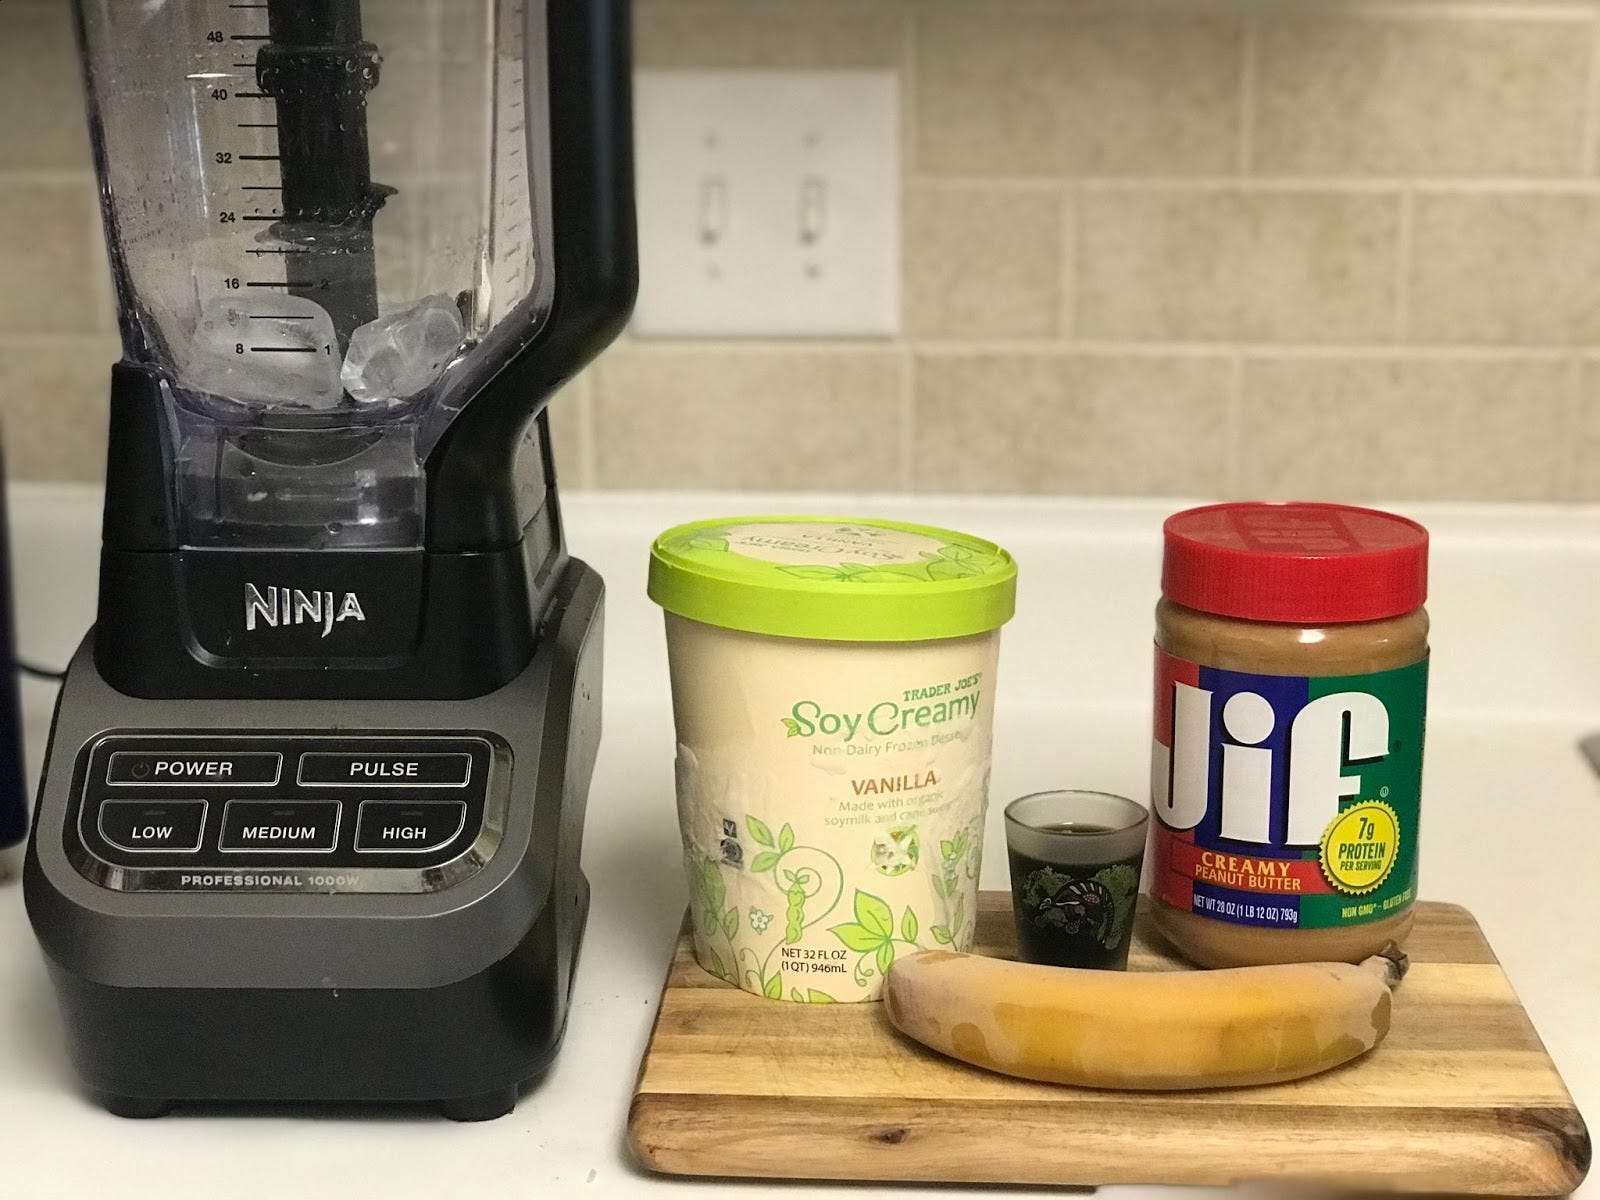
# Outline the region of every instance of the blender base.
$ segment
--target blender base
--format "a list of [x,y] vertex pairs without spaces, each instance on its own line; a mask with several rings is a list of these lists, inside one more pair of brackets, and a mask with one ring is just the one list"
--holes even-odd
[[[554,996],[541,982],[572,977],[580,946],[573,942],[567,971],[544,969],[540,960],[550,952],[553,920],[544,914],[513,955],[472,978],[438,989],[352,991],[110,988],[87,983],[51,966],[51,977],[69,1029],[74,1059],[93,1099],[114,1116],[149,1120],[188,1105],[428,1106],[459,1123],[491,1120],[511,1113],[523,1091],[544,1075],[561,1042],[568,995]],[[578,873],[579,892],[566,897],[581,930],[588,910],[589,886]]]
[[[24,875],[25,898],[62,1014],[71,1058],[88,1092],[113,1114],[148,1119],[179,1105],[428,1106],[453,1120],[476,1121],[504,1115],[552,1062],[562,1041],[591,893],[580,865],[582,828],[600,732],[603,585],[587,565],[567,560],[529,665],[508,686],[475,700],[390,702],[345,700],[147,701],[117,693],[99,676],[86,641],[63,686]],[[304,851],[287,854],[282,868],[261,865],[259,852],[227,854],[228,805],[339,809],[335,847],[313,864]],[[211,805],[195,849],[119,863],[103,858],[107,813],[150,794],[156,807]],[[448,851],[405,869],[389,852],[362,852],[363,804],[415,809],[417,794],[465,815]],[[248,783],[123,784],[123,767],[158,757],[149,747],[171,746],[165,757],[276,759],[282,770],[251,797]],[[398,758],[472,761],[455,792],[424,784],[320,784],[312,768],[329,760],[365,760],[413,746]]]

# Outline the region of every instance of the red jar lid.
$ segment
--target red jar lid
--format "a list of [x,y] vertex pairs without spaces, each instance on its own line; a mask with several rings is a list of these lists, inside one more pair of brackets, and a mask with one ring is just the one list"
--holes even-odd
[[1427,596],[1428,532],[1421,524],[1392,514],[1352,506],[1312,503],[1230,503],[1193,509],[1173,515],[1165,524],[1164,595],[1174,603],[1213,614],[1241,619],[1304,625],[1370,621],[1395,617],[1422,607]]

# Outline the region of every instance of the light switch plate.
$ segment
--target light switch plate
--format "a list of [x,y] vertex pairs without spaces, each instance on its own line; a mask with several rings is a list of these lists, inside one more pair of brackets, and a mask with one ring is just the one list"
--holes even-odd
[[897,77],[890,71],[649,71],[636,75],[636,154],[642,282],[633,327],[640,336],[711,337],[812,336],[888,336],[899,332],[901,300],[899,107]]

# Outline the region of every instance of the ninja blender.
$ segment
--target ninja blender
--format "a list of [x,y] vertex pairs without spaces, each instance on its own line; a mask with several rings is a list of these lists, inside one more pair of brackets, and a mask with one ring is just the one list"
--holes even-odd
[[555,1056],[590,897],[578,856],[599,727],[602,583],[565,545],[543,404],[625,324],[636,288],[627,0],[75,0],[92,135],[125,354],[114,370],[97,623],[73,659],[61,691],[25,864],[25,893],[80,1075],[100,1104],[123,1116],[157,1116],[175,1102],[424,1103],[458,1120],[501,1116]]

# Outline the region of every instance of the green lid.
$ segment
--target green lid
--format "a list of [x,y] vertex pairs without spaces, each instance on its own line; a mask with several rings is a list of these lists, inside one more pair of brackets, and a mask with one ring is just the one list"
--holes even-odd
[[840,641],[899,642],[961,637],[997,629],[1014,614],[1017,570],[1009,554],[990,542],[948,530],[883,520],[770,515],[702,521],[670,529],[652,547],[648,589],[650,597],[670,613],[722,628],[787,637]]

